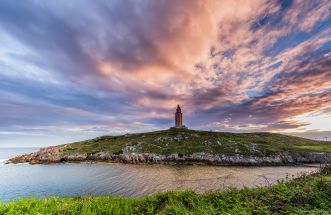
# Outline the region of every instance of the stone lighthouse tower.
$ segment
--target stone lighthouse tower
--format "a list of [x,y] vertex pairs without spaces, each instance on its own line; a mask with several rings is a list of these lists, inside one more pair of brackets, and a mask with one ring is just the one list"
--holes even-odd
[[175,128],[181,128],[183,127],[182,122],[182,114],[181,109],[179,105],[177,105],[177,107],[175,115]]

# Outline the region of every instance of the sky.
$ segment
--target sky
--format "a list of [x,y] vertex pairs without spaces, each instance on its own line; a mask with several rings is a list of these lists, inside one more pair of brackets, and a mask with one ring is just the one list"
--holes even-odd
[[157,0],[100,0],[96,1],[64,0],[39,1],[35,0],[18,1],[2,0],[0,4],[0,147],[45,146],[76,141],[103,135],[110,135],[166,129],[174,125],[174,112],[178,103],[182,107],[184,124],[193,129],[235,132],[275,132],[301,136],[313,139],[331,138],[331,1],[325,0],[294,1],[290,0]]

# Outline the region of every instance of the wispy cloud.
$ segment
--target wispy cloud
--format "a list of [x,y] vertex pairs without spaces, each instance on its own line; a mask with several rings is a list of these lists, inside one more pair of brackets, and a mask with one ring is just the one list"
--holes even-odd
[[[77,128],[87,129],[91,135],[115,131],[120,132],[165,128],[171,126],[174,108],[178,102],[184,106],[185,121],[190,127],[210,129],[286,131],[298,129],[305,130],[309,122],[297,120],[300,116],[310,113],[321,113],[331,105],[331,32],[330,1],[248,1],[244,0],[206,1],[195,0],[145,1],[114,0],[93,2],[67,1],[48,2],[32,1],[17,2],[5,0],[0,2],[0,109],[0,131],[21,132],[19,128],[44,127],[52,126],[55,131],[65,127],[68,132],[74,134]],[[51,130],[45,129],[44,134],[50,134]]]

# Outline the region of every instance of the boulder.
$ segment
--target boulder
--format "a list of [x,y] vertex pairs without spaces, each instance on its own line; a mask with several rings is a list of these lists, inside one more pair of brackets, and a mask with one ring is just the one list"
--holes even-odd
[[72,154],[64,155],[61,160],[68,161],[85,161],[87,158],[87,154],[73,153],[75,154]]
[[87,156],[87,160],[91,160],[102,161],[112,160],[112,155],[109,154],[109,152],[101,151],[102,152],[98,152],[94,154],[91,154]]

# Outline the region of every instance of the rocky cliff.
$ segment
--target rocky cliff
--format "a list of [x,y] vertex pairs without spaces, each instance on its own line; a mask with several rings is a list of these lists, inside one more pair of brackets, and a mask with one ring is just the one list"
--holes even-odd
[[185,155],[174,153],[166,155],[151,153],[134,153],[110,154],[109,152],[103,151],[92,154],[81,153],[63,154],[65,147],[47,147],[49,148],[44,148],[37,152],[31,153],[32,154],[19,155],[7,161],[7,163],[23,163],[27,162],[31,164],[49,163],[72,162],[92,161],[93,162],[111,162],[135,164],[173,163],[180,164],[199,164],[222,165],[246,165],[250,166],[269,165],[286,165],[312,163],[320,163],[331,162],[331,153],[321,152],[279,152],[264,156],[259,156],[235,154],[231,155],[221,154],[215,154],[200,152]]

